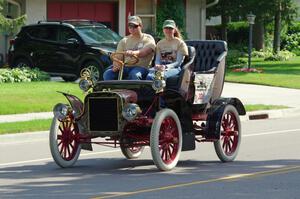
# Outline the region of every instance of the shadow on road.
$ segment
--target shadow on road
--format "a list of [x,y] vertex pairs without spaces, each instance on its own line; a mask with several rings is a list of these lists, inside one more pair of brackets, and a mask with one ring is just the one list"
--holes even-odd
[[222,163],[218,161],[194,161],[190,160],[180,161],[175,169],[169,172],[159,172],[153,164],[152,160],[129,160],[117,158],[102,158],[94,159],[88,159],[80,160],[73,168],[61,169],[53,162],[42,165],[32,165],[13,167],[0,168],[0,192],[1,198],[40,198],[42,196],[46,198],[71,198],[87,198],[99,195],[110,193],[122,192],[167,186],[180,183],[184,183],[215,178],[220,178],[232,175],[243,174],[264,171],[277,168],[282,168],[292,166],[300,166],[300,160],[281,160],[259,161],[237,161],[229,163]]

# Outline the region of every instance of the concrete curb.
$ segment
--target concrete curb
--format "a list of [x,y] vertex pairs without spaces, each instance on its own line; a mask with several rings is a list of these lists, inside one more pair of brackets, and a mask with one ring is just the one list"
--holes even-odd
[[241,116],[241,120],[243,121],[261,119],[272,119],[285,117],[300,116],[300,108],[288,108],[288,109],[270,110],[257,111],[247,112],[248,113],[244,116]]

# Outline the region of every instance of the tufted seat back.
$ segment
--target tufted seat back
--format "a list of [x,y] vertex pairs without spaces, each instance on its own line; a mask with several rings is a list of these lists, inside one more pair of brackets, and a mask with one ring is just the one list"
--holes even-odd
[[225,41],[211,40],[195,41],[189,40],[185,42],[187,43],[187,45],[193,46],[196,50],[196,55],[194,65],[194,71],[197,72],[208,71],[215,67],[218,67],[218,65],[221,60],[219,59],[222,54],[227,52],[227,45]]

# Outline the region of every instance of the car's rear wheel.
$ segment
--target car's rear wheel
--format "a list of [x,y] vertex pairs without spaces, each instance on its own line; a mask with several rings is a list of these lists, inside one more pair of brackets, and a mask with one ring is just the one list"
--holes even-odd
[[139,157],[142,153],[144,149],[144,146],[143,146],[127,147],[122,144],[121,143],[120,147],[123,154],[127,159],[135,159]]
[[165,171],[173,169],[176,165],[178,161],[181,152],[182,144],[182,131],[180,122],[177,115],[173,110],[169,109],[163,109],[157,113],[155,117],[151,128],[150,139],[150,144],[152,157],[154,162],[158,169]]
[[28,60],[24,58],[20,58],[18,59],[13,63],[13,67],[19,68],[28,67],[32,67],[32,66],[29,60]]
[[220,138],[219,140],[214,142],[214,146],[216,153],[221,161],[224,162],[228,162],[233,161],[236,157],[238,153],[239,148],[241,141],[241,127],[239,115],[235,107],[231,105],[227,105],[224,109],[222,117],[220,123],[221,124],[220,129]]
[[52,123],[50,131],[49,140],[51,154],[53,158],[57,164],[58,165],[63,168],[68,167],[70,167],[75,164],[80,154],[81,148],[80,142],[79,141],[80,137],[79,130],[77,124],[72,120],[60,121],[55,117],[54,116]]
[[101,70],[101,66],[95,61],[89,61],[85,63],[84,63],[81,69],[89,69],[87,70],[91,71],[91,78],[96,81],[101,80],[103,79],[102,75],[103,71]]

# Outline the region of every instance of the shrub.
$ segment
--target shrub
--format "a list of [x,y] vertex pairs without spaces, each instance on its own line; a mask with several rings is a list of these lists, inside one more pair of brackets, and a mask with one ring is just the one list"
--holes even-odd
[[[246,23],[248,22],[232,22],[227,24],[227,31],[228,43],[231,45],[243,45],[243,46],[247,45],[249,34],[249,25]],[[216,29],[216,32],[220,33],[221,31],[221,25],[217,25],[212,27]],[[220,35],[219,35],[215,37],[220,37]]]
[[281,46],[282,49],[285,49],[294,53],[297,55],[300,55],[300,32],[296,32],[298,33],[294,33],[288,34],[282,37],[282,41]]
[[267,61],[286,61],[295,56],[296,56],[295,54],[286,50],[282,50],[284,51],[279,51],[278,54],[274,54],[271,56],[265,58],[264,60]]
[[264,58],[273,56],[272,49],[268,48],[267,49],[258,51],[254,50],[252,53],[252,57],[259,58]]
[[50,76],[46,73],[36,68],[32,69],[28,68],[15,68],[13,69],[0,69],[0,83],[7,83],[22,82],[41,81],[45,81],[50,79]]
[[230,50],[229,49],[228,54],[226,58],[226,65],[229,67],[234,67],[236,65],[244,64],[247,62],[245,61],[240,58],[242,55],[240,51],[238,50]]
[[290,24],[286,32],[286,34],[282,35],[281,38],[282,42],[281,43],[281,49],[285,49],[294,53],[297,55],[300,55],[300,22],[296,22],[296,21]]

